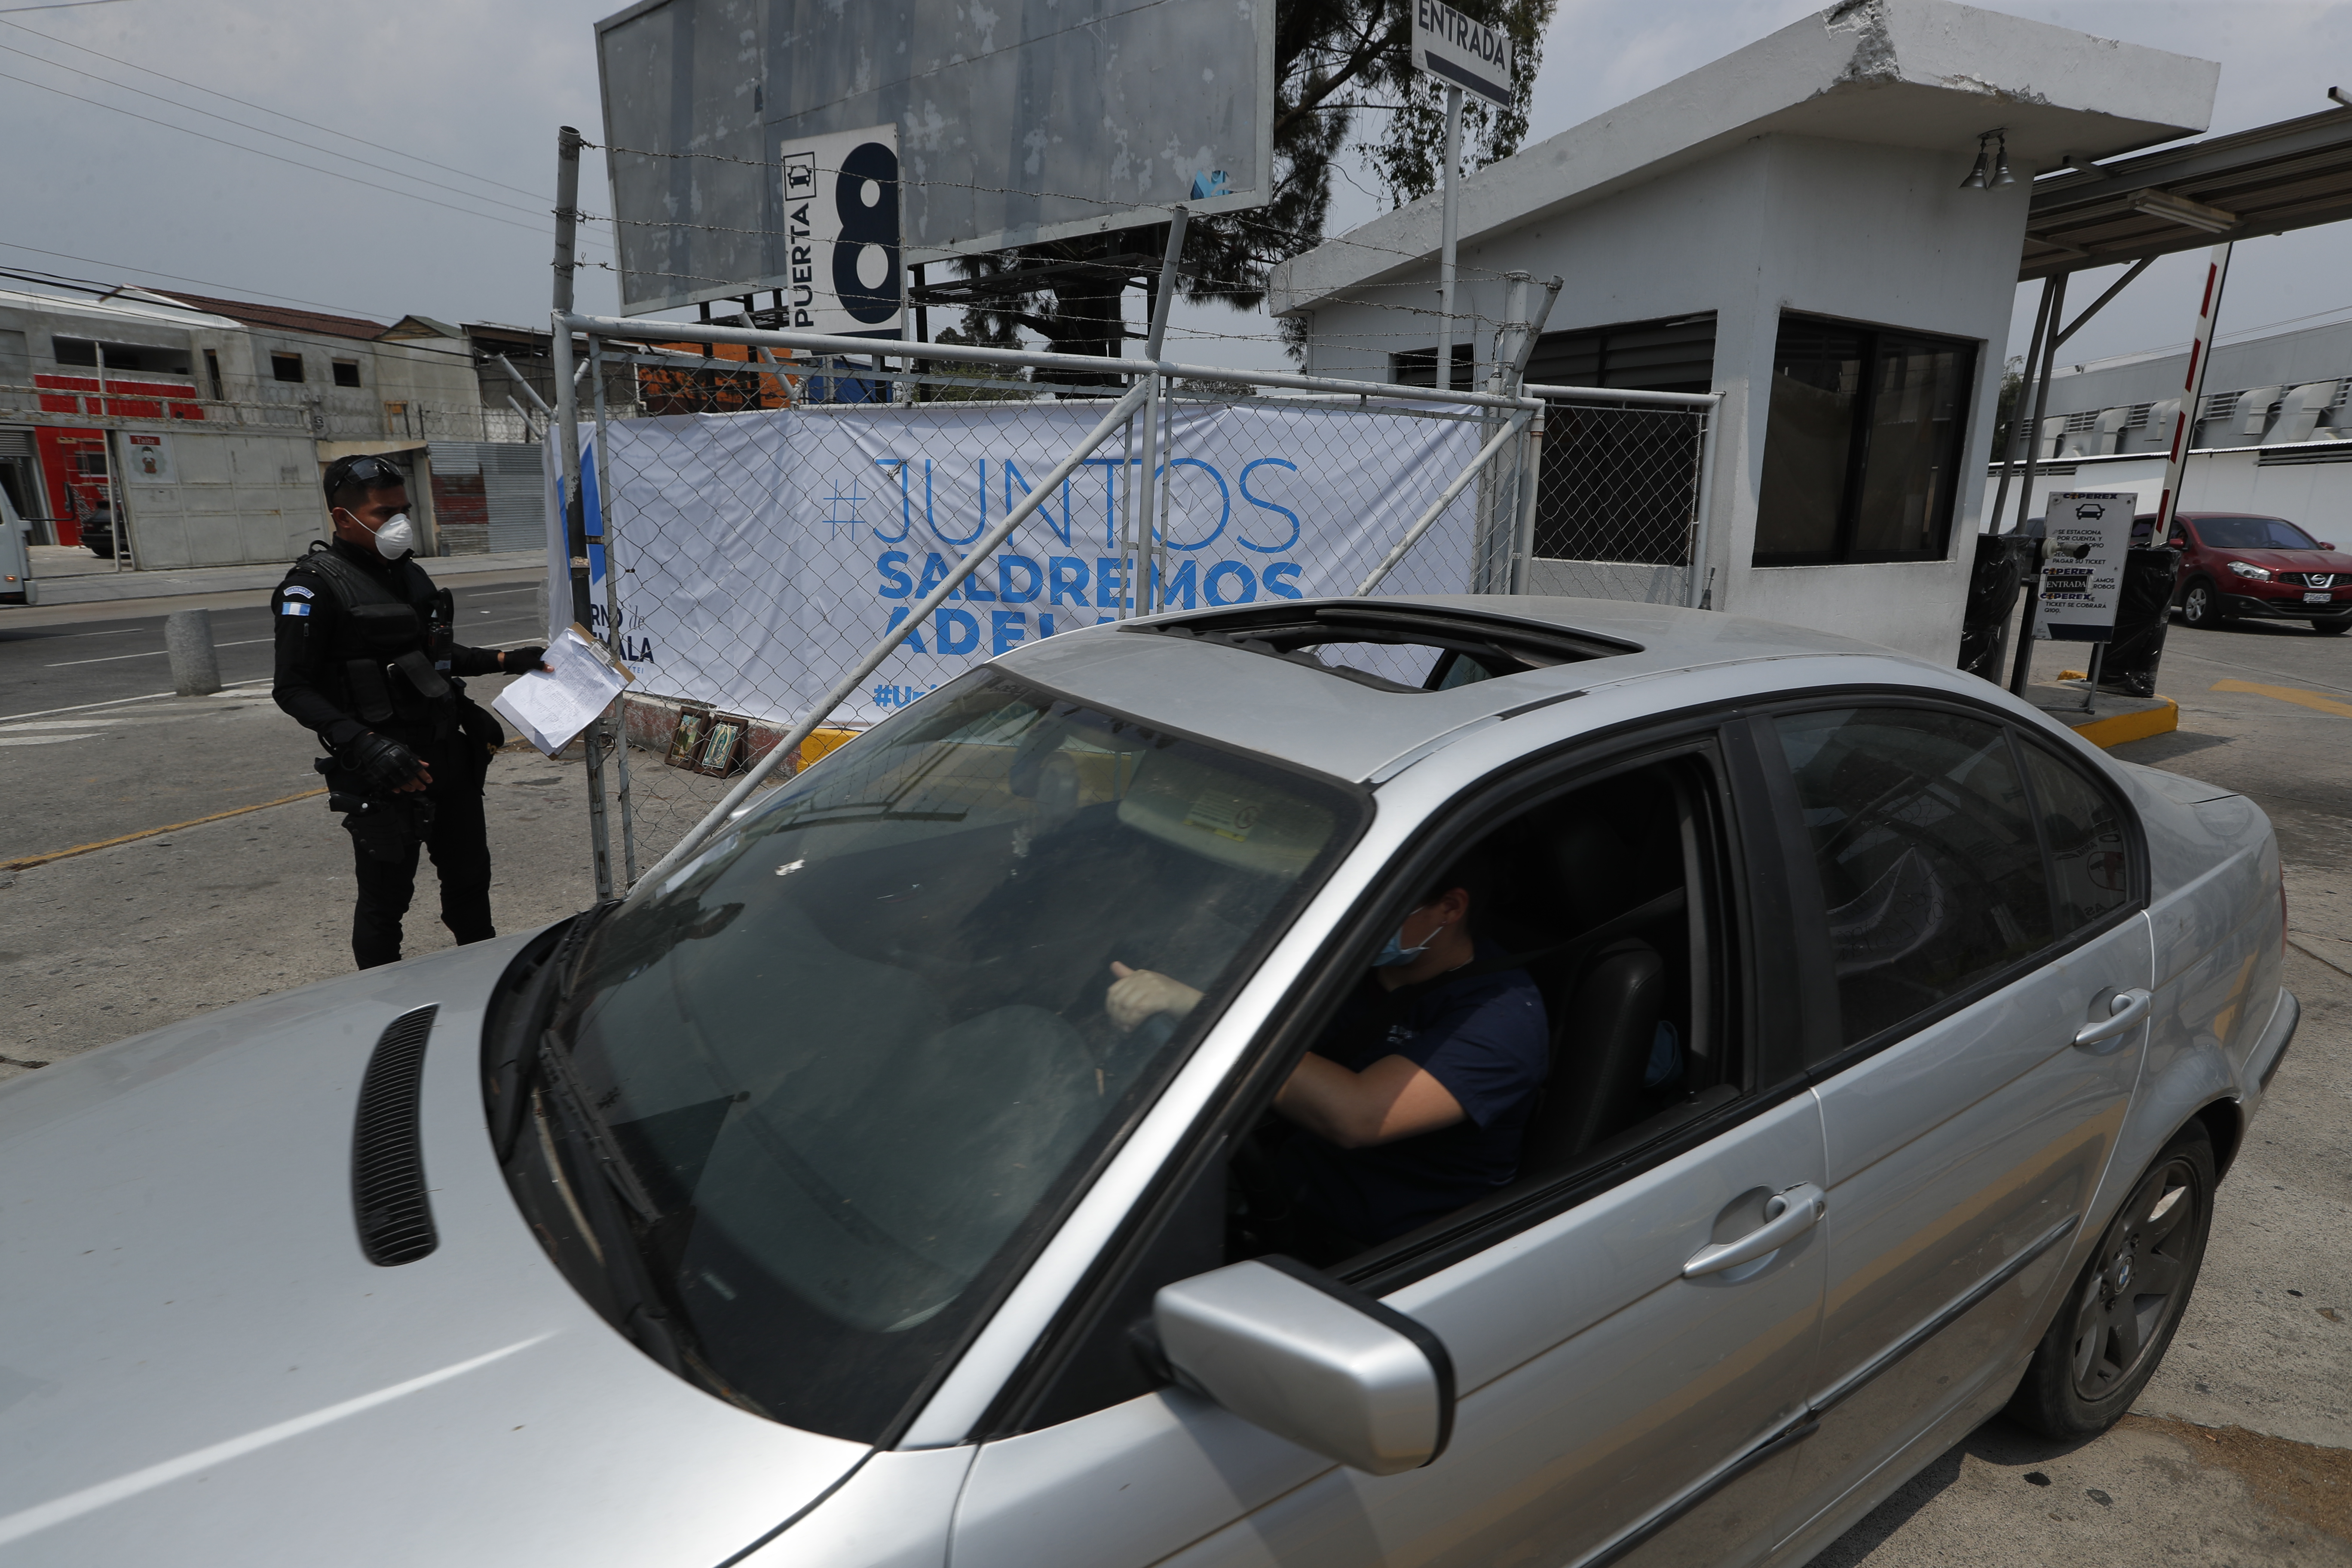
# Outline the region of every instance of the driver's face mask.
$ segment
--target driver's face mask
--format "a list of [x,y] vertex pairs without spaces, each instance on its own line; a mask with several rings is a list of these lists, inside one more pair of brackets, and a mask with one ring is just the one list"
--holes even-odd
[[[1411,964],[1423,955],[1446,927],[1446,923],[1441,923],[1419,944],[1410,947],[1403,945],[1403,925],[1388,940],[1373,962],[1374,968],[1388,968]],[[1418,913],[1417,910],[1408,913]]]

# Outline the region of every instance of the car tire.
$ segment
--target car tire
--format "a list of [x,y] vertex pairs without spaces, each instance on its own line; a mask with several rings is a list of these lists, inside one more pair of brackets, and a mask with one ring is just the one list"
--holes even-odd
[[2192,1121],[2174,1137],[2136,1183],[2062,1303],[2006,1410],[2011,1418],[2048,1437],[2072,1441],[2104,1432],[2126,1414],[2156,1371],[2186,1310],[2210,1235],[2217,1175],[2211,1140],[2201,1122]]
[[2323,636],[2339,636],[2352,629],[2352,615],[2321,618],[2315,618],[2310,623],[2314,630]]
[[2210,629],[2220,625],[2228,618],[2221,606],[2221,597],[2209,580],[2199,578],[2192,581],[2183,592],[2179,606],[2184,625],[2191,628]]

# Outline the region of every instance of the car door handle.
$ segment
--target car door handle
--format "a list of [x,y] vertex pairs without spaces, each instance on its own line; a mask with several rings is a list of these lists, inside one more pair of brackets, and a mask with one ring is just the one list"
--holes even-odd
[[1764,1224],[1735,1241],[1706,1247],[1687,1261],[1681,1271],[1685,1278],[1696,1278],[1738,1267],[1775,1252],[1813,1226],[1826,1213],[1826,1196],[1821,1188],[1807,1182],[1767,1200]]
[[2108,997],[2109,1017],[2084,1024],[2074,1034],[2073,1043],[2078,1047],[2092,1046],[2118,1037],[2141,1023],[2152,1008],[2152,993],[2143,987],[2113,991]]

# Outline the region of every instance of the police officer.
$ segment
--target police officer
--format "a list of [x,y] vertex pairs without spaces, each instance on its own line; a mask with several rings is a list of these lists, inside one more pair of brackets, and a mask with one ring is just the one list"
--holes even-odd
[[461,676],[543,668],[544,647],[492,651],[464,647],[454,640],[452,595],[436,587],[414,557],[405,475],[387,458],[365,456],[337,459],[324,476],[334,534],[294,563],[271,597],[276,657],[272,696],[280,708],[318,734],[331,754],[316,763],[352,838],[359,895],[352,926],[354,958],[362,970],[398,961],[421,847],[429,853],[440,882],[443,921],[460,944],[495,936],[489,900],[491,873],[481,792],[490,756],[505,741],[496,719],[465,696]]

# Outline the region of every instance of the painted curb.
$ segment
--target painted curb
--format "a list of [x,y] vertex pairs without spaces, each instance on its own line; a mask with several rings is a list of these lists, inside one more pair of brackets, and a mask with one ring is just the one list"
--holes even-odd
[[2137,712],[2094,719],[2070,725],[2079,735],[2104,749],[2179,730],[2179,710],[2176,700],[2159,696],[2160,707]]

